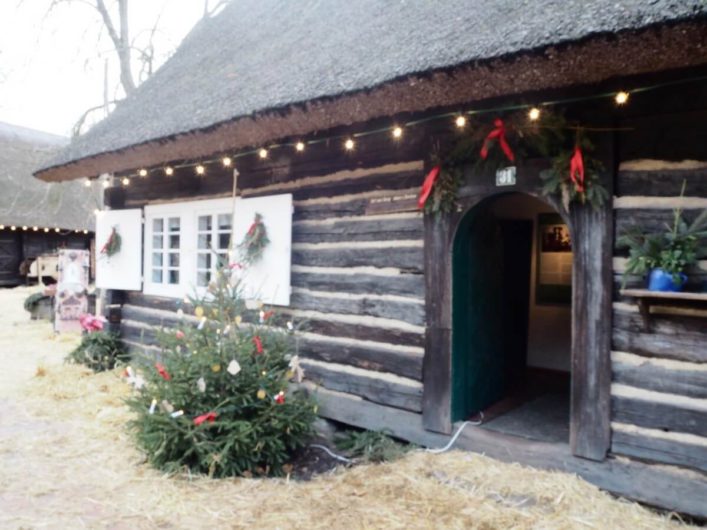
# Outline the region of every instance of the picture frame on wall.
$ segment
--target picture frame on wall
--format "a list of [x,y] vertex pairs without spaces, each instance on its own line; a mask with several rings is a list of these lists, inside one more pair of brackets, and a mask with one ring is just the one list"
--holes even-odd
[[570,305],[572,297],[572,264],[573,260],[572,245],[569,228],[560,215],[555,213],[540,213],[538,217],[538,235],[536,263],[536,305]]

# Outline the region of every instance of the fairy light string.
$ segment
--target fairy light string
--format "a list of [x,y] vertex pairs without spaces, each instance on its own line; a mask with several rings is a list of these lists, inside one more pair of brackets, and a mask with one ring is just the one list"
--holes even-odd
[[[207,165],[219,164],[226,168],[234,167],[238,159],[255,155],[262,160],[269,159],[271,151],[284,148],[292,148],[295,152],[300,154],[306,151],[307,147],[325,143],[338,143],[343,152],[354,152],[358,139],[380,134],[387,134],[395,141],[402,141],[406,129],[435,121],[448,120],[459,129],[465,129],[470,123],[469,117],[481,115],[502,113],[527,109],[529,122],[536,122],[540,117],[544,108],[604,99],[611,99],[617,108],[629,104],[633,95],[678,85],[707,80],[707,76],[678,80],[624,90],[605,92],[595,95],[556,99],[542,102],[511,104],[488,108],[456,111],[431,115],[401,123],[396,122],[391,125],[358,132],[321,137],[309,140],[299,139],[292,141],[269,144],[231,154],[222,153],[212,158],[148,168],[138,168],[135,173],[122,176],[121,183],[126,188],[135,177],[145,178],[152,173],[171,176],[179,169],[192,168],[198,176],[207,176]],[[631,128],[594,127],[575,125],[564,125],[562,129],[601,132],[630,131]]]

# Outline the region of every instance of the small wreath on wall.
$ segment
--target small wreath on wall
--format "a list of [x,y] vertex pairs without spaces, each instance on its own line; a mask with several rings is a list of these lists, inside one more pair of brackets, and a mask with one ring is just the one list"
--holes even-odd
[[252,223],[238,247],[241,255],[241,261],[246,264],[251,264],[259,261],[262,257],[264,251],[270,242],[264,222],[261,214],[256,213]]
[[120,251],[122,243],[122,238],[118,231],[118,226],[113,226],[107,240],[101,248],[100,254],[108,258],[112,257]]
[[[557,196],[568,211],[571,202],[588,203],[598,209],[606,200],[609,194],[600,182],[601,163],[586,154],[593,150],[593,145],[583,132],[582,127],[568,124],[563,116],[546,110],[533,120],[524,112],[513,113],[502,119],[498,116],[490,123],[479,123],[471,133],[466,134],[443,156],[439,154],[439,146],[433,156],[433,166],[424,181],[419,195],[418,206],[428,213],[452,212],[456,204],[457,191],[463,180],[463,168],[471,166],[478,171],[494,173],[501,168],[516,164],[526,158],[529,151],[535,156],[552,159],[552,168],[540,175],[544,181],[543,194]],[[576,131],[574,143],[568,143],[567,130]]]

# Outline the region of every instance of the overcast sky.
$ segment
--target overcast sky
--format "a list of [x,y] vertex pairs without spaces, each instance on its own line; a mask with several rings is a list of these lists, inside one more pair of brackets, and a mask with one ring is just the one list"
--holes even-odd
[[[118,95],[119,76],[117,62],[110,39],[102,29],[102,22],[96,10],[80,0],[69,3],[64,0],[47,15],[52,0],[0,0],[0,121],[68,136],[73,126],[85,110],[103,102],[104,61],[109,58],[109,84],[112,97]],[[149,31],[159,17],[159,30],[154,41],[158,57],[162,61],[170,54],[203,14],[204,0],[130,0],[129,11],[131,37],[140,43],[145,41]],[[105,0],[108,5],[114,5],[116,0]]]

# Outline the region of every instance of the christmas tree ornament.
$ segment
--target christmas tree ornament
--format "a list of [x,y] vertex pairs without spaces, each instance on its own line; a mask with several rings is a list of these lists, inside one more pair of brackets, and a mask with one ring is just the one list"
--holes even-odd
[[240,325],[242,322],[242,316],[238,315],[233,319],[236,325],[236,326],[240,326]]
[[194,310],[194,315],[198,318],[202,318],[204,314],[204,310],[203,307],[199,306],[196,306]]
[[218,414],[212,411],[201,415],[194,418],[193,422],[195,426],[198,426],[205,422],[214,423],[215,420]]
[[287,328],[289,331],[293,331],[294,330],[294,326],[292,322],[290,321],[289,320],[286,324]]
[[163,411],[171,414],[174,410],[174,407],[170,402],[166,400],[162,400],[160,404],[161,408]]
[[223,335],[226,336],[228,335],[231,329],[231,325],[229,323],[223,330]]
[[256,394],[258,399],[262,400],[266,398],[267,395],[265,390],[263,389],[259,389]]
[[155,367],[158,372],[163,379],[167,381],[171,381],[171,376],[163,365],[159,363],[155,363]]
[[153,415],[155,411],[157,403],[157,399],[153,398],[151,402],[150,406],[148,410],[148,414]]
[[202,316],[198,326],[198,330],[203,330],[204,327],[207,321],[207,318]]
[[289,378],[293,378],[296,383],[301,383],[304,378],[304,370],[300,364],[299,357],[296,355],[290,359],[289,365],[290,371],[294,374]]
[[229,364],[227,368],[228,373],[229,373],[234,376],[238,374],[241,370],[241,367],[237,360],[233,359]]
[[211,367],[212,372],[217,373],[221,370],[221,365],[217,363],[218,364],[213,364]]
[[197,381],[197,389],[200,391],[198,392],[204,393],[206,390],[206,383],[203,377],[200,377]]
[[184,339],[185,337],[184,331],[178,330],[175,333],[175,337],[180,340]]
[[179,411],[172,412],[170,415],[171,418],[177,418],[184,415],[184,411],[182,410],[177,410]]
[[274,398],[274,401],[278,404],[284,404],[285,402],[285,395],[284,391],[280,391]]
[[177,315],[180,319],[183,318],[184,314],[183,310],[181,308],[176,311]]
[[264,350],[263,347],[261,338],[258,336],[254,336],[252,340],[256,348],[256,353],[258,354],[262,354]]

